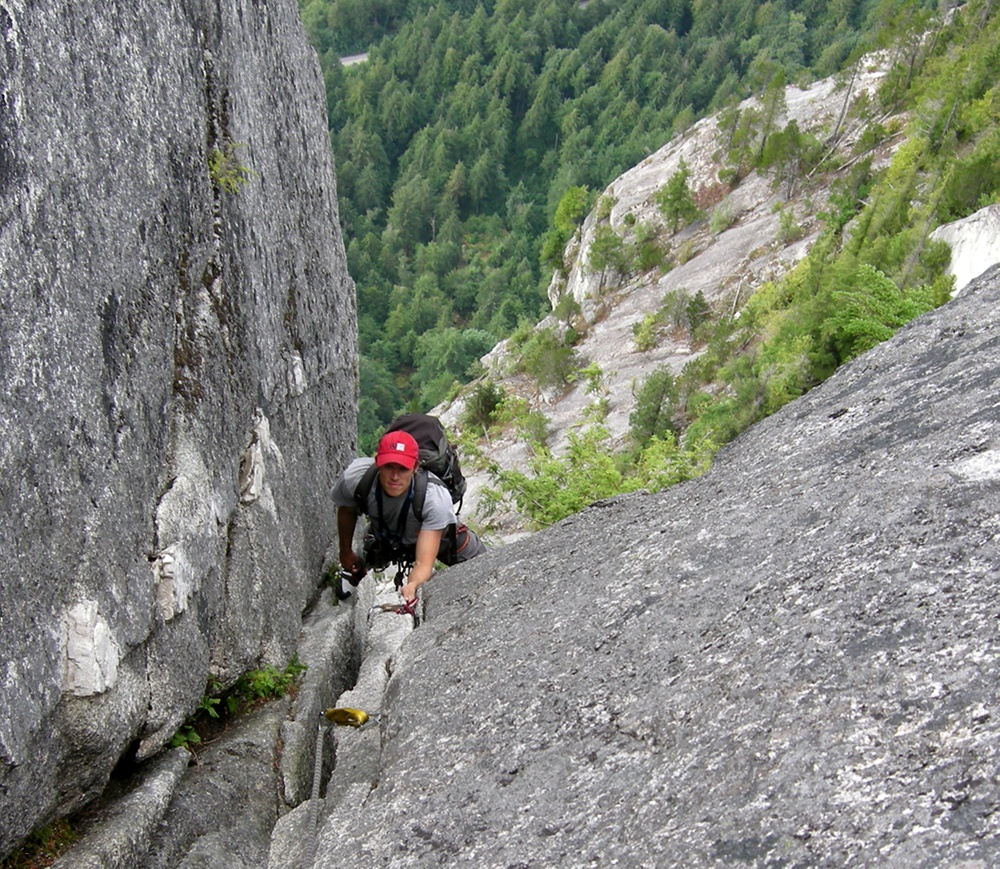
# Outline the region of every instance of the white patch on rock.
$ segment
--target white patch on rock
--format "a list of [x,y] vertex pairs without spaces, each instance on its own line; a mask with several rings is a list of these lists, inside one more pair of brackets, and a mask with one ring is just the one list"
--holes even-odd
[[62,691],[82,697],[103,693],[116,684],[121,653],[108,624],[100,615],[96,601],[84,601],[74,605],[64,616],[65,655]]
[[956,464],[953,470],[962,478],[971,482],[985,482],[1000,479],[1000,450],[994,449],[975,455]]
[[289,389],[292,395],[297,397],[302,395],[305,391],[307,387],[307,380],[303,360],[300,354],[296,351],[291,354],[291,366],[289,382]]
[[158,553],[152,564],[158,615],[166,622],[185,610],[196,585],[191,567],[184,558],[183,550],[179,544],[175,543]]
[[255,412],[253,429],[249,445],[241,458],[239,476],[240,501],[244,504],[254,503],[264,499],[269,507],[273,508],[273,501],[266,483],[267,468],[271,463],[279,469],[283,467],[284,461],[280,449],[270,435],[269,421],[259,407]]
[[252,503],[259,499],[263,487],[264,475],[264,469],[263,450],[259,439],[254,438],[248,446],[241,459],[239,475],[240,501],[244,504]]
[[952,259],[947,271],[955,277],[955,295],[993,265],[1000,262],[1000,205],[991,205],[967,217],[940,227],[931,233],[931,239],[945,241],[952,248]]
[[262,411],[258,408],[255,412],[254,425],[250,441],[240,461],[238,482],[240,494],[240,501],[244,504],[253,503],[259,499],[263,490],[265,474],[264,451],[265,440],[270,442],[269,429],[269,424]]

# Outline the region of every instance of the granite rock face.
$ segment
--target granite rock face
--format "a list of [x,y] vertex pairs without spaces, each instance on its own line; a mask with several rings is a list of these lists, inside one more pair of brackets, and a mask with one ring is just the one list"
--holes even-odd
[[248,667],[285,664],[297,641],[303,608],[315,590],[333,525],[326,492],[355,447],[356,312],[339,229],[322,78],[292,0],[232,2],[0,3],[0,512],[0,855],[8,852],[34,825],[84,804],[102,789],[120,758],[155,755],[200,702],[209,676],[226,686]]
[[921,318],[725,448],[707,476],[657,494],[633,494],[595,505],[549,529],[440,574],[428,586],[425,621],[400,649],[382,710],[380,765],[364,804],[332,811],[321,830],[317,865],[640,866],[990,866],[1000,861],[1000,582],[1000,269],[994,267],[944,307]]

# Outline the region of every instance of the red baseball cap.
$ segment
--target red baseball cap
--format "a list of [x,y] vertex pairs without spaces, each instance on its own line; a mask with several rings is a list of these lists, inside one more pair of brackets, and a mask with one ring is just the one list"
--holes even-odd
[[419,459],[419,451],[417,443],[411,435],[404,431],[390,431],[381,438],[375,460],[378,467],[388,464],[397,464],[409,469],[416,467]]

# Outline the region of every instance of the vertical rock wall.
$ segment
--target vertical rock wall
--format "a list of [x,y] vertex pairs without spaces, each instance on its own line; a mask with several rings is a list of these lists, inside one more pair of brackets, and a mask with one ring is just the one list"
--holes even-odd
[[101,790],[120,757],[156,753],[198,704],[210,674],[226,685],[248,667],[286,663],[334,527],[326,496],[333,478],[355,449],[356,313],[339,230],[322,79],[292,0],[112,0],[108,3],[0,0],[0,821],[0,855],[44,819],[79,807]]

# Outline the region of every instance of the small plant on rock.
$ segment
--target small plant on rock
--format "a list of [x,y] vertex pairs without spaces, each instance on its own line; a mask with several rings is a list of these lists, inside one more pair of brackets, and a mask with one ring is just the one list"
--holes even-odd
[[506,394],[503,387],[490,380],[486,380],[476,385],[466,400],[463,422],[467,427],[487,430],[496,422],[499,411],[504,401]]
[[60,819],[33,832],[27,838],[21,848],[0,862],[1,869],[38,869],[49,866],[79,840],[80,835],[68,819]]
[[245,146],[239,143],[225,142],[221,147],[213,148],[208,155],[208,162],[209,174],[212,181],[219,189],[231,194],[236,194],[257,174],[242,162],[237,154],[237,150]]
[[259,702],[282,697],[296,686],[301,674],[308,668],[294,655],[288,665],[282,670],[272,666],[250,671],[241,676],[230,691],[222,693],[220,684],[214,677],[209,679],[205,694],[199,703],[195,713],[185,721],[169,742],[172,747],[183,747],[193,751],[195,746],[201,745],[207,735],[214,733],[223,725],[225,718],[235,716],[242,710]]

